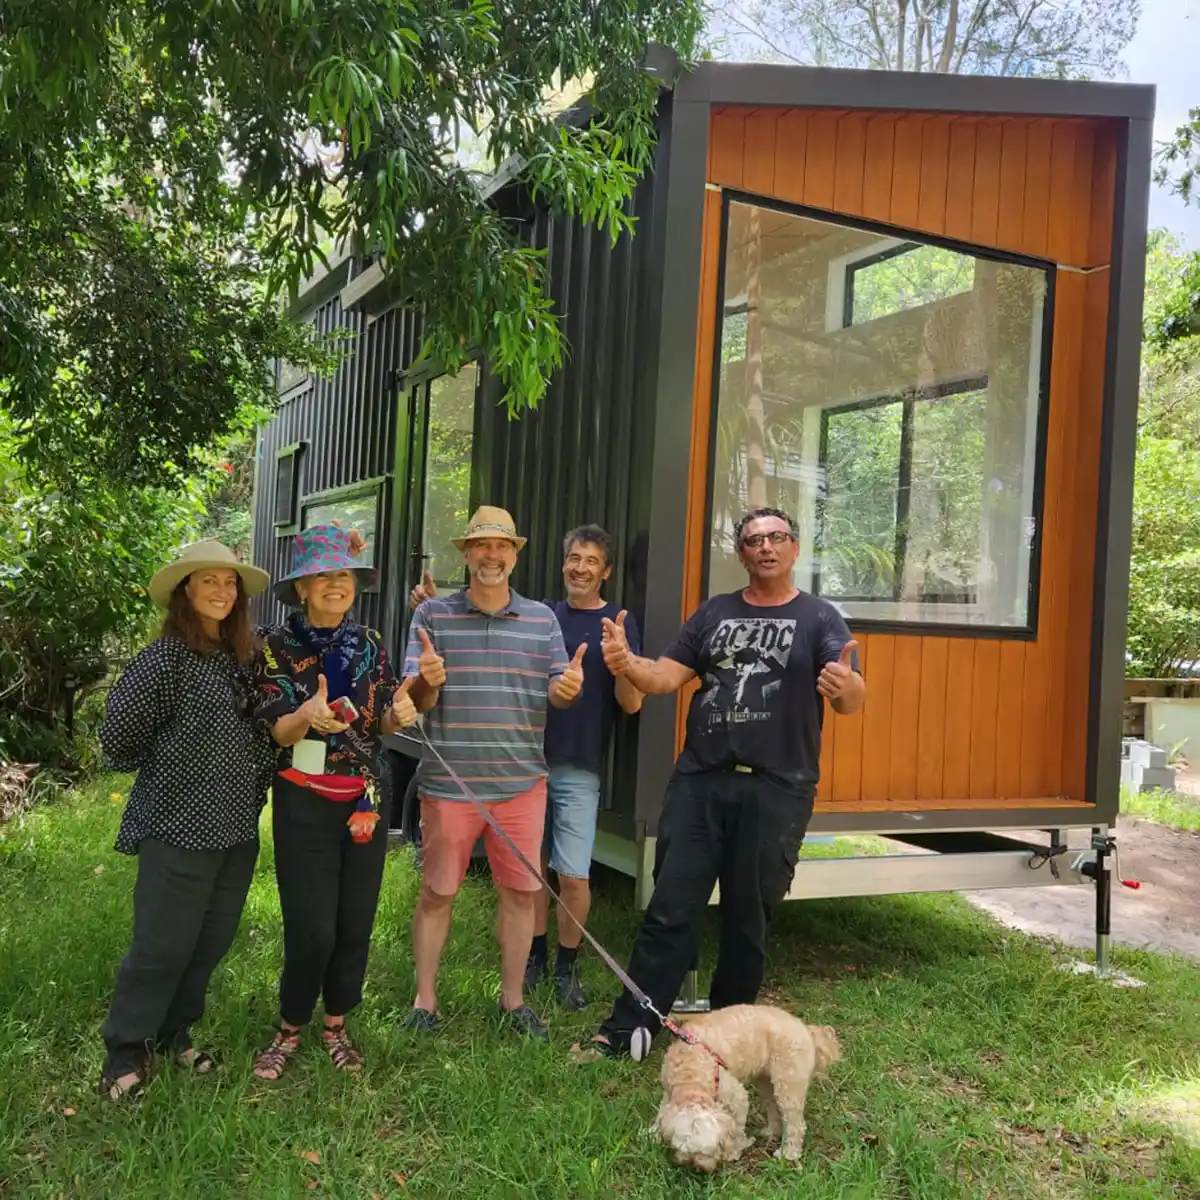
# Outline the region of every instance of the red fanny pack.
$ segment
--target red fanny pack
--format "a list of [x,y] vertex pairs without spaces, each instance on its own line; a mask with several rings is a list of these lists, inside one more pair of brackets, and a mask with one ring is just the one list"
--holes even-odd
[[329,774],[319,775],[310,775],[293,768],[288,768],[279,772],[281,778],[319,794],[324,798],[336,802],[348,802],[360,798],[366,792],[366,780],[361,777]]

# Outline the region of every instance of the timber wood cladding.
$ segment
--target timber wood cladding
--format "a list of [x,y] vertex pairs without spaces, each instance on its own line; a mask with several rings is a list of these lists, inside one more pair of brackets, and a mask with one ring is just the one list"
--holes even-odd
[[[1101,419],[1118,126],[1112,121],[857,111],[715,108],[710,128],[708,181],[723,187],[947,238],[1057,263],[1043,501],[1038,626],[1034,641],[855,632],[870,697],[862,713],[826,720],[818,810],[1008,808],[1084,801]],[[720,271],[721,194],[706,193],[686,545],[685,616],[699,603],[708,539],[706,503],[713,361]],[[689,688],[679,701],[677,739],[681,746]]]

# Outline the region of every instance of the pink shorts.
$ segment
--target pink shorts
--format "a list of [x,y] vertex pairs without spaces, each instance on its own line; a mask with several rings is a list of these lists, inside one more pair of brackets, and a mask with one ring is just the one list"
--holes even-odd
[[[421,794],[422,867],[425,885],[438,896],[455,896],[465,877],[474,845],[482,833],[493,879],[496,885],[519,891],[536,891],[541,887],[509,846],[492,828],[472,802],[440,799]],[[527,791],[508,800],[488,804],[488,811],[531,863],[539,864],[544,831],[546,803],[546,782],[543,778]]]

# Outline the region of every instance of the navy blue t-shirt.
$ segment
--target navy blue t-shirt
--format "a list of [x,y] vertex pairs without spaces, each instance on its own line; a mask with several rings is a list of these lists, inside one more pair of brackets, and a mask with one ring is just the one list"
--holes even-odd
[[[616,603],[607,603],[601,608],[584,610],[571,607],[567,601],[545,602],[553,609],[560,625],[568,655],[573,657],[580,644],[586,641],[587,647],[583,661],[584,685],[582,693],[569,709],[548,708],[545,733],[545,755],[549,765],[574,765],[600,774],[617,707],[614,678],[605,666],[601,652],[602,618],[615,620],[621,610]],[[640,637],[635,618],[627,612],[624,629],[632,652],[640,655]]]

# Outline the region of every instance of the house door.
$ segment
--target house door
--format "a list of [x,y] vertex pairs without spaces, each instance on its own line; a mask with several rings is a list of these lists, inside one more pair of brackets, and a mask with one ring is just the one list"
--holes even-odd
[[456,589],[465,582],[462,554],[452,546],[452,539],[462,535],[469,517],[476,392],[479,373],[475,364],[469,364],[455,376],[442,375],[415,386],[409,398],[409,457],[407,541],[403,573],[405,582],[402,595],[407,617],[407,593],[430,573],[439,592]]

